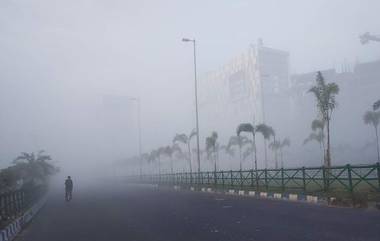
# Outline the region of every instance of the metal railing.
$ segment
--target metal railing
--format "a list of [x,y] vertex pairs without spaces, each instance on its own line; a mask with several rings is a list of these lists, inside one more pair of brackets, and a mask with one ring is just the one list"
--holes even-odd
[[39,199],[46,191],[46,187],[39,186],[39,187],[28,188],[12,191],[5,192],[0,194],[0,227],[1,227],[10,221],[21,215]]
[[224,171],[209,171],[203,172],[163,174],[159,175],[157,174],[128,177],[128,180],[138,182],[154,184],[163,184],[205,186],[225,189],[226,188],[238,188],[249,189],[259,191],[276,191],[283,192],[294,191],[304,193],[320,193],[324,194],[331,193],[344,193],[348,194],[361,193],[378,196],[380,193],[380,163],[369,165],[350,165],[330,167],[313,167],[291,168],[250,170]]

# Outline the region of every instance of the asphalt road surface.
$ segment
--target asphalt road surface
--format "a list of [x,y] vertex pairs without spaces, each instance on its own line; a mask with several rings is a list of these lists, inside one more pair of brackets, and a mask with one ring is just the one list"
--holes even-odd
[[70,203],[65,203],[63,191],[52,193],[46,205],[36,217],[16,239],[18,241],[228,241],[295,241],[299,240],[326,241],[380,240],[380,212],[373,210],[364,210],[345,208],[335,208],[291,202],[238,197],[203,193],[179,192],[126,185],[110,185],[104,186],[94,186],[79,190],[74,190],[73,199]]

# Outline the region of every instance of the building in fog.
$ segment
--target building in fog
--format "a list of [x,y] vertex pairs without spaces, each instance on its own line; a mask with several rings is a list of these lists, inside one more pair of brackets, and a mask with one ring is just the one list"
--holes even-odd
[[[236,134],[236,127],[241,123],[248,122],[257,124],[266,123],[274,128],[279,139],[287,137],[291,139],[292,145],[289,150],[288,157],[294,165],[303,165],[307,163],[320,163],[320,148],[311,144],[303,146],[303,142],[310,133],[312,120],[318,118],[318,112],[314,96],[308,91],[315,83],[317,69],[308,73],[294,74],[289,74],[289,52],[266,47],[259,41],[258,45],[253,45],[219,69],[208,73],[199,80],[200,129],[201,141],[213,131],[218,131],[220,143],[226,143],[229,137]],[[343,164],[355,160],[359,162],[370,162],[376,153],[371,149],[375,149],[372,130],[363,124],[363,115],[380,96],[380,60],[366,63],[358,63],[352,68],[344,68],[340,71],[332,69],[321,70],[326,82],[336,82],[341,90],[337,96],[338,107],[334,112],[331,124],[332,146],[332,156],[335,164]],[[258,134],[258,160],[263,160],[262,152],[264,143]],[[273,166],[273,156],[269,158],[269,166]]]
[[[218,131],[222,137],[227,138],[235,133],[235,130],[238,124],[244,122],[257,123],[267,123],[275,126],[279,120],[276,115],[276,109],[284,110],[289,108],[289,98],[286,98],[290,84],[289,79],[289,56],[288,52],[267,47],[263,45],[260,39],[257,44],[250,46],[245,52],[237,56],[218,70],[210,72],[201,78],[199,82],[199,101],[201,120],[201,129],[203,136],[207,135],[213,130]],[[286,117],[281,122],[290,118]]]

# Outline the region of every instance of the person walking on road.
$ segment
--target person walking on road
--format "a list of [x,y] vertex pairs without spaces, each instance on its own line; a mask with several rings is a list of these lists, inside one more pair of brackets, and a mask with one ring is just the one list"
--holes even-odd
[[69,175],[65,181],[65,197],[66,201],[70,201],[72,198],[73,182],[70,176]]

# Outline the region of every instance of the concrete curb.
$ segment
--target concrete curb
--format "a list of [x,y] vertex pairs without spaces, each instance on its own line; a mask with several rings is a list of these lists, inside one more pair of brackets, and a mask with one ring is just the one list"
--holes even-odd
[[[228,195],[234,195],[241,196],[254,197],[262,199],[267,199],[286,200],[294,202],[306,202],[311,204],[328,205],[329,201],[331,202],[331,200],[326,200],[320,197],[311,195],[306,195],[291,193],[274,193],[266,192],[248,191],[237,189],[230,189],[226,191],[222,192],[216,192],[218,191],[211,188],[202,187],[200,190],[201,192],[216,193],[220,193]],[[189,188],[185,188],[183,189],[188,189],[191,191],[197,191],[195,187],[191,187]],[[178,190],[182,189],[178,186],[175,186],[174,190]],[[335,199],[333,198],[329,198],[333,200]]]
[[0,241],[12,241],[16,236],[25,226],[27,224],[31,221],[38,212],[44,205],[45,204],[47,199],[47,195],[45,195],[35,204],[20,217],[11,223],[6,227],[4,229],[0,230]]

